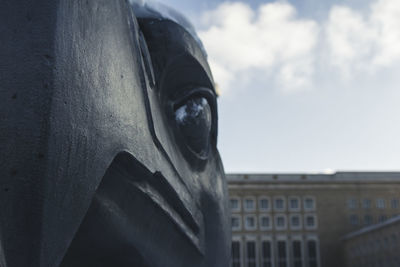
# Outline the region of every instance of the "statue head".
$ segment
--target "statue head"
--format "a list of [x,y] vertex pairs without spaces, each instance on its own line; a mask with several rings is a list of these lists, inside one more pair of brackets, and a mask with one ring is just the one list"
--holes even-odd
[[[13,36],[7,37],[0,47],[6,53],[3,62],[9,63],[7,78],[2,85],[11,97],[3,97],[0,109],[7,109],[10,115],[2,124],[1,132],[5,138],[0,151],[2,157],[0,183],[5,188],[0,195],[0,265],[8,267],[19,266],[136,266],[140,267],[215,266],[228,266],[230,256],[230,231],[226,184],[223,167],[217,149],[217,104],[214,83],[203,46],[189,23],[175,11],[154,4],[91,0],[63,1],[41,1],[27,16],[21,15],[22,4],[7,5],[7,16],[1,18],[0,27],[19,30]],[[14,41],[16,37],[21,39],[17,46]],[[11,64],[13,60],[22,64]]]

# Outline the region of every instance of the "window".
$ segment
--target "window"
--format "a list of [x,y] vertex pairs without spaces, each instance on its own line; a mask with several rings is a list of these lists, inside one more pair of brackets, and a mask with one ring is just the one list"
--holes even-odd
[[301,229],[301,215],[299,214],[291,214],[290,217],[290,228],[293,230],[297,230]]
[[372,251],[374,250],[374,243],[372,239],[370,239],[369,244],[369,250]]
[[389,245],[389,241],[388,237],[384,237],[384,242],[383,240],[384,246],[386,249]]
[[288,265],[287,258],[287,254],[286,241],[280,240],[281,241],[277,241],[277,254],[278,260],[277,258],[278,267],[287,267]]
[[307,243],[308,264],[308,267],[318,267],[317,252],[317,244],[315,240],[308,240]]
[[369,199],[363,199],[362,203],[362,207],[365,209],[370,209],[371,207],[371,200]]
[[278,197],[274,198],[274,209],[278,211],[284,211],[285,209],[285,201],[284,197]]
[[261,257],[262,262],[261,263],[261,267],[272,267],[272,250],[271,241],[267,240],[263,240],[261,244],[262,246],[261,250],[262,254],[262,259]]
[[246,241],[246,267],[256,267],[256,242],[254,241]]
[[270,209],[270,202],[269,198],[265,197],[263,197],[259,199],[259,209],[262,211],[269,211]]
[[293,262],[293,267],[302,267],[302,250],[301,241],[297,240],[294,240],[292,243]]
[[232,244],[232,267],[241,267],[241,256],[240,241],[233,241]]
[[354,214],[350,215],[350,224],[354,226],[358,225],[359,223],[358,216]]
[[245,218],[245,229],[248,230],[255,230],[256,228],[256,220],[255,215],[246,215]]
[[384,209],[385,207],[385,200],[381,198],[380,198],[376,200],[376,207],[380,209]]
[[263,230],[267,230],[272,228],[271,220],[269,215],[260,215],[260,228]]
[[236,215],[232,215],[231,220],[231,226],[233,231],[236,231],[241,229],[241,223],[240,216]]
[[305,228],[308,229],[315,229],[317,226],[316,215],[312,214],[307,214],[309,215],[305,215]]
[[255,209],[255,203],[254,198],[245,198],[244,201],[244,210],[247,211],[254,211]]
[[286,229],[286,215],[281,214],[279,215],[275,215],[275,226],[276,230],[282,230]]
[[369,225],[373,223],[373,220],[371,215],[365,215],[364,218],[364,223],[365,225]]
[[239,198],[231,198],[230,201],[230,205],[231,211],[240,211],[240,203]]
[[300,211],[300,198],[296,197],[289,197],[289,210],[292,211]]
[[399,199],[392,199],[391,202],[391,208],[395,209],[399,208]]
[[391,236],[392,244],[393,247],[396,247],[397,242],[397,238],[396,234],[392,234]]
[[353,198],[349,199],[348,198],[348,202],[347,205],[348,203],[348,208],[351,209],[356,209],[358,207],[358,203],[357,199]]
[[387,216],[385,215],[380,215],[378,219],[379,222],[381,223],[387,220]]
[[308,211],[312,211],[315,210],[315,205],[316,207],[314,197],[305,197],[304,200],[304,209]]
[[380,239],[379,238],[376,242],[377,251],[378,250],[382,250],[382,243]]

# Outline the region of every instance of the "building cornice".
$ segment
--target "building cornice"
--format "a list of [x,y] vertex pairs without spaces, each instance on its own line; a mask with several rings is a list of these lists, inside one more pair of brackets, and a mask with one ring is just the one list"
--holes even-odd
[[293,173],[287,174],[283,173],[279,174],[266,173],[262,174],[226,174],[227,179],[229,184],[238,183],[283,183],[281,182],[288,183],[358,183],[391,183],[395,182],[400,183],[400,172],[338,172],[331,174],[317,174]]

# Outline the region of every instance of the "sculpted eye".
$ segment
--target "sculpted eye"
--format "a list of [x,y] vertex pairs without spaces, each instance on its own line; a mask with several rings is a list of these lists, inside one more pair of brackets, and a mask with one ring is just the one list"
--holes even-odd
[[203,158],[207,157],[209,146],[212,123],[212,113],[211,108],[206,98],[201,96],[193,96],[186,99],[174,107],[174,112],[176,125],[184,141],[190,150],[195,153],[198,157]]

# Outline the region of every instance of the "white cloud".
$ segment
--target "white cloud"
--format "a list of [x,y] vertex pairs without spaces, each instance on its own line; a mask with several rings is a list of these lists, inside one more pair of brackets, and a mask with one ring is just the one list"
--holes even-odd
[[400,1],[392,0],[380,0],[372,4],[366,15],[344,6],[336,6],[331,9],[329,19],[326,24],[326,38],[330,55],[330,63],[340,68],[346,76],[350,76],[358,72],[366,72],[373,73],[381,68],[390,66],[399,62],[400,58]]
[[395,0],[381,0],[372,6],[372,12],[370,20],[372,21],[373,25],[376,29],[378,36],[379,41],[377,45],[379,51],[374,58],[374,63],[382,65],[389,65],[400,60],[400,2]]
[[248,5],[239,2],[233,3],[227,2],[222,4],[215,10],[204,14],[203,19],[204,24],[209,27],[205,31],[201,31],[199,35],[203,42],[210,57],[210,63],[217,81],[221,84],[222,90],[226,89],[230,86],[232,81],[254,69],[261,70],[268,74],[272,71],[277,73],[277,81],[285,87],[296,88],[306,86],[308,79],[304,77],[313,74],[313,50],[317,40],[317,24],[310,20],[302,20],[297,18],[295,8],[286,2],[278,2],[261,5],[257,11],[253,11]]
[[333,7],[330,13],[329,19],[326,24],[325,33],[327,47],[329,54],[329,63],[339,68],[345,75],[350,75],[354,68],[359,69],[367,67],[364,63],[365,60],[371,58],[374,48],[374,41],[376,38],[376,34],[372,28],[367,25],[361,15],[347,7]]
[[399,65],[400,61],[400,0],[377,0],[364,12],[355,10],[343,5],[332,7],[326,20],[318,22],[314,20],[299,17],[294,6],[284,1],[278,1],[261,5],[257,10],[253,10],[249,5],[241,2],[224,2],[214,10],[206,12],[202,17],[205,30],[198,32],[208,52],[214,75],[222,90],[226,91],[235,84],[245,79],[251,72],[264,73],[271,83],[286,91],[315,87],[314,78],[322,74],[321,70],[336,70],[342,75],[331,79],[348,78],[365,73],[373,75],[377,71]]

